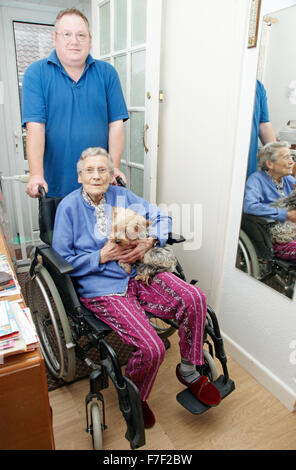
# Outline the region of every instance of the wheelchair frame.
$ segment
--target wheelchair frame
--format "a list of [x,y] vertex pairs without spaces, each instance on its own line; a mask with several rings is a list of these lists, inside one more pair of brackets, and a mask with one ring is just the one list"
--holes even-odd
[[[27,287],[32,289],[35,294],[39,290],[46,306],[44,313],[40,309],[38,301],[33,297],[31,309],[46,364],[52,375],[67,382],[73,381],[75,377],[76,356],[85,361],[92,371],[89,377],[90,390],[85,399],[86,421],[86,429],[92,436],[94,449],[102,449],[102,431],[106,428],[104,399],[101,391],[108,387],[108,379],[112,380],[118,395],[119,405],[127,426],[125,437],[130,443],[131,450],[145,445],[145,432],[140,399],[138,389],[127,377],[123,376],[118,358],[114,350],[105,339],[113,330],[107,325],[96,317],[80,303],[71,275],[73,266],[65,260],[50,246],[53,223],[51,214],[46,222],[47,233],[39,222],[41,240],[48,244],[36,246],[29,272],[31,279]],[[213,310],[208,306],[204,338],[204,342],[208,347],[204,352],[205,364],[197,367],[201,374],[207,375],[220,391],[222,399],[234,390],[234,383],[229,377],[226,357],[217,319]],[[176,396],[179,403],[193,413],[199,414],[210,408],[195,399],[189,390],[185,389]],[[153,323],[157,317],[149,314],[151,323],[161,338],[168,337],[178,329],[178,324],[172,320],[162,320],[162,326]],[[96,364],[87,356],[90,348],[96,348],[100,355],[100,363]],[[170,235],[169,244],[180,243],[186,240],[182,237]],[[222,365],[223,375],[219,376],[214,359],[214,349],[216,357]],[[177,275],[185,281],[185,276],[180,264],[178,262]],[[82,346],[78,343],[81,338],[87,339],[87,343]],[[42,218],[42,197],[39,213]],[[208,335],[213,340],[214,348],[208,339]],[[59,202],[55,200],[53,213]],[[102,414],[97,403],[101,402]]]
[[[236,266],[240,269],[251,275],[261,282],[265,282],[272,279],[277,283],[288,297],[292,298],[294,291],[294,282],[296,275],[296,263],[292,261],[288,261],[278,258],[274,254],[273,245],[268,231],[268,227],[276,222],[272,219],[243,213],[238,245]],[[263,266],[265,272],[261,271]]]

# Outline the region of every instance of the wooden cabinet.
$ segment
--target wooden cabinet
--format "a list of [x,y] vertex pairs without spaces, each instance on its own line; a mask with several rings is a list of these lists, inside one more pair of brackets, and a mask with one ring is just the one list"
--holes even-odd
[[40,449],[47,450],[54,449],[54,440],[53,436],[51,411],[49,403],[44,361],[39,348],[33,352],[11,356],[5,359],[4,364],[0,366],[0,449]]
[[[39,347],[33,351],[15,355],[5,358],[0,366],[0,450],[17,450],[54,450],[54,443],[51,410],[49,402],[47,383],[44,361]],[[9,259],[9,256],[7,248],[0,226],[0,252],[6,254]],[[7,297],[8,301],[18,298],[22,299],[22,296]]]

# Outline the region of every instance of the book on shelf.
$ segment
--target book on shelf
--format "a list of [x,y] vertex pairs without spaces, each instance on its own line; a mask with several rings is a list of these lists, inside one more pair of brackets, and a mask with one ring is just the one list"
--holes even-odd
[[10,289],[16,286],[16,285],[12,276],[12,275],[5,271],[0,271],[0,291]]
[[3,324],[2,332],[7,334],[0,335],[0,356],[5,357],[34,350],[39,344],[38,338],[29,308],[22,308],[19,301],[11,301],[6,300],[4,301],[0,301],[0,328]]
[[5,254],[0,253],[0,297],[15,295],[20,293],[19,284],[12,270]]
[[16,287],[16,285],[13,279],[12,278],[9,282],[3,285],[0,285],[0,292],[2,291],[6,291],[8,290]]
[[31,348],[38,345],[38,339],[34,325],[29,308],[22,308],[16,300],[15,302],[10,302],[10,304],[17,322],[19,326],[20,332],[28,348]]

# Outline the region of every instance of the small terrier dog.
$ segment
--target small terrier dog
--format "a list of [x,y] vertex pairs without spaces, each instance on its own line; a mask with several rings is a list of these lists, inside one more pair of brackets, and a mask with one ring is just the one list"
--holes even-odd
[[269,205],[273,207],[284,208],[288,210],[295,210],[296,208],[296,189],[295,189],[290,192],[289,196],[288,196],[280,198]]
[[[147,229],[150,223],[144,217],[129,209],[114,207],[113,209],[110,234],[108,239],[123,246],[129,245],[132,240],[147,238],[148,234]],[[170,246],[166,245],[163,247],[153,247],[146,252],[142,260],[136,262],[137,275],[135,279],[141,280],[148,285],[156,274],[162,272],[172,272],[176,271],[177,260]],[[129,275],[131,271],[131,264],[119,262],[119,264]]]

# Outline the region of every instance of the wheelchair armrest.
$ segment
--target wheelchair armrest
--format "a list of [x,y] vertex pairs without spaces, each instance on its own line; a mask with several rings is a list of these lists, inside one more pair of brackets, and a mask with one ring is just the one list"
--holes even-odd
[[172,233],[169,233],[168,240],[167,239],[167,244],[171,245],[177,243],[181,243],[187,240],[181,235]]
[[275,223],[276,221],[273,219],[265,217],[258,217],[257,220],[258,223],[262,225],[270,225]]
[[59,274],[64,275],[64,274],[68,274],[74,271],[74,270],[73,266],[57,253],[51,246],[47,245],[43,245],[36,247],[36,252],[35,256],[40,255],[46,262],[50,264],[53,269]]
[[261,216],[257,216],[252,214],[243,213],[243,218],[247,221],[248,221],[260,224],[261,225],[270,225],[275,223],[276,222],[274,219],[266,217]]

